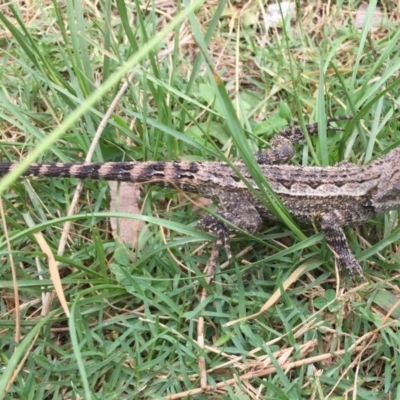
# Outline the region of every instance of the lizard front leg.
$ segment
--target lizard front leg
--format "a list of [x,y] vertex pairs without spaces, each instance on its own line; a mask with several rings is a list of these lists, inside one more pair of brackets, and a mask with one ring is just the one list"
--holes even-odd
[[[261,217],[256,209],[248,199],[234,192],[224,192],[218,196],[221,209],[217,209],[216,214],[220,216],[239,228],[251,233],[255,233],[261,229],[262,223]],[[213,279],[220,249],[224,246],[227,256],[229,264],[232,259],[232,254],[229,239],[229,234],[233,229],[220,219],[212,215],[208,214],[203,217],[199,223],[200,228],[217,236],[209,263],[209,268],[211,279]]]
[[331,249],[340,268],[345,267],[353,277],[357,275],[359,276],[363,276],[363,272],[360,265],[356,260],[350,250],[343,228],[345,226],[351,225],[355,223],[359,224],[370,219],[373,215],[373,213],[366,210],[359,212],[340,210],[334,210],[322,215],[320,222],[321,228],[325,235],[328,244]]

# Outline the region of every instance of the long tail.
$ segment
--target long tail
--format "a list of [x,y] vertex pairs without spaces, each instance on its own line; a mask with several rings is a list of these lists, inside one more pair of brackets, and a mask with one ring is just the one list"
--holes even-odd
[[[32,164],[22,175],[27,176],[58,177],[75,177],[85,179],[100,179],[107,180],[130,181],[132,177],[130,173],[142,163],[130,162],[121,162],[119,163],[90,163],[86,164],[80,163],[59,163],[37,164]],[[17,166],[17,163],[0,163],[0,176],[5,175]]]
[[[161,162],[121,162],[99,163],[65,163],[33,164],[22,174],[25,176],[58,177],[75,177],[83,179],[95,179],[121,181],[129,181],[139,183],[151,183],[163,186],[175,186],[183,189],[197,192],[204,182],[208,186],[219,186],[224,187],[227,183],[227,170],[230,174],[234,175],[228,166],[222,163],[217,163],[210,162],[206,163],[188,162]],[[0,163],[0,177],[11,171],[18,164],[14,163]],[[240,181],[235,184],[241,187]]]

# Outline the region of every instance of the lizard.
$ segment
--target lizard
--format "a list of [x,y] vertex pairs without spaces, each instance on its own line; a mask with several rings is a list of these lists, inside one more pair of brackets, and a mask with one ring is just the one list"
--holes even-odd
[[[301,224],[312,224],[322,231],[339,267],[347,269],[352,276],[364,276],[361,267],[350,250],[343,228],[347,226],[362,225],[378,213],[400,208],[400,146],[393,149],[386,154],[366,165],[360,166],[347,162],[342,162],[332,166],[302,166],[283,164],[295,154],[293,143],[302,142],[304,133],[299,126],[293,125],[285,130],[274,135],[271,141],[271,148],[257,152],[255,158],[271,187],[281,200],[293,217]],[[232,257],[229,243],[230,224],[239,228],[252,234],[260,230],[264,221],[276,221],[276,217],[253,195],[242,180],[227,163],[214,161],[195,162],[153,161],[130,161],[124,162],[89,163],[34,163],[24,172],[24,176],[61,177],[123,181],[177,188],[184,191],[196,193],[212,199],[219,204],[214,216],[208,213],[200,220],[199,227],[216,235],[217,239],[212,264],[217,262],[219,248],[224,244],[230,261]],[[255,189],[259,189],[242,161],[232,163],[237,170]],[[18,164],[13,162],[0,162],[0,177],[12,170]],[[351,119],[353,116],[340,116],[327,119],[327,130],[343,130],[330,124],[339,120]],[[318,132],[318,123],[306,124],[307,133],[315,136]],[[223,219],[231,223],[226,224]]]

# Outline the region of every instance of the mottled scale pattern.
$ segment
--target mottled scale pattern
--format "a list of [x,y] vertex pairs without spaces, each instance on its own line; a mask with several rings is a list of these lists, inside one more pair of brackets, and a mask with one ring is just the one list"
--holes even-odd
[[[360,266],[349,249],[342,227],[363,224],[376,213],[400,208],[400,147],[395,148],[380,158],[365,166],[359,166],[346,162],[327,167],[299,166],[276,164],[295,154],[292,143],[299,141],[304,137],[300,127],[291,127],[273,137],[273,148],[256,153],[255,157],[264,175],[274,190],[294,217],[302,223],[317,224],[324,233],[338,264],[348,269],[353,275],[362,273]],[[274,220],[274,216],[250,192],[245,184],[235,173],[228,164],[221,162],[128,162],[73,164],[64,163],[44,164],[33,164],[24,172],[26,176],[69,177],[123,181],[173,187],[210,197],[220,204],[216,212],[220,219],[207,214],[199,224],[202,228],[216,234],[218,246],[226,245],[230,256],[228,233],[231,229],[230,224],[253,234],[261,229],[263,220]],[[240,173],[255,189],[258,189],[242,161],[233,164]],[[0,163],[0,175],[4,175],[15,167],[16,163]],[[328,129],[339,130],[340,128],[330,126],[332,122],[351,118],[348,116],[328,119]],[[310,134],[317,134],[317,124],[306,125]],[[221,221],[228,221],[229,225]]]

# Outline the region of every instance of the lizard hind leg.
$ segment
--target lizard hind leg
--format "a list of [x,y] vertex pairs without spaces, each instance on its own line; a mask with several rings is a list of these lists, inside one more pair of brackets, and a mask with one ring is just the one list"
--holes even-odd
[[[296,153],[292,143],[302,142],[305,140],[303,131],[301,127],[297,125],[293,125],[283,131],[279,132],[274,136],[272,138],[270,142],[271,148],[266,150],[262,150],[255,153],[255,158],[259,164],[273,164],[284,163],[290,160],[294,155]],[[332,131],[342,131],[342,128],[330,125],[333,122],[352,119],[355,118],[349,114],[344,116],[333,117],[327,119],[327,130]],[[311,123],[306,125],[309,135],[314,136],[318,134],[318,123]]]
[[[221,208],[216,211],[217,215],[228,221],[240,229],[250,233],[254,233],[260,230],[262,225],[262,221],[261,217],[251,202],[246,198],[236,193],[228,192],[218,195]],[[229,238],[229,234],[234,228],[227,224],[222,220],[210,214],[206,214],[199,222],[199,226],[201,229],[216,235],[217,239],[213,247],[213,250],[208,264],[208,268],[212,279],[213,279],[220,249],[224,247],[230,264],[232,260],[232,253]]]
[[216,241],[213,244],[211,254],[207,266],[206,270],[209,277],[209,283],[214,279],[219,256],[220,254],[220,250],[224,247],[225,251],[227,255],[228,263],[230,264],[232,260],[232,253],[229,238],[229,231],[228,227],[224,222],[217,218],[212,215],[208,215],[204,216],[199,223],[199,226],[201,229],[216,235],[217,237]]

